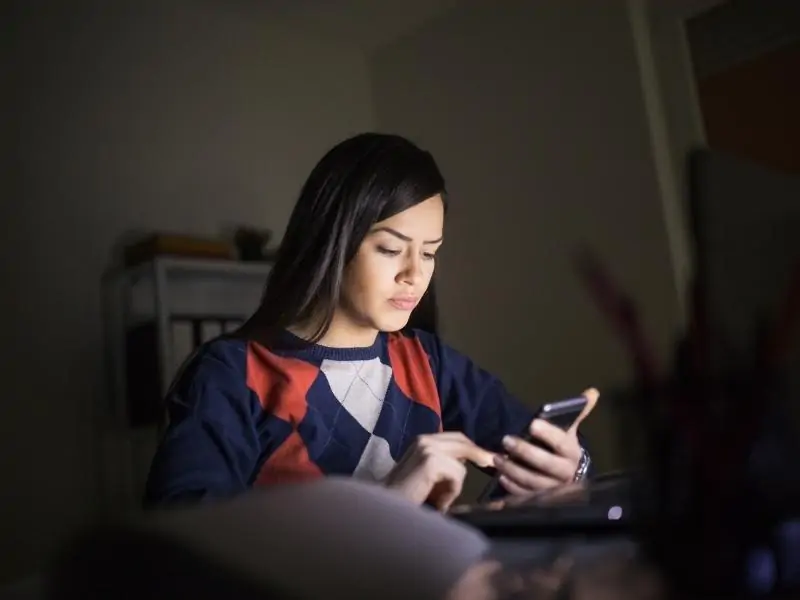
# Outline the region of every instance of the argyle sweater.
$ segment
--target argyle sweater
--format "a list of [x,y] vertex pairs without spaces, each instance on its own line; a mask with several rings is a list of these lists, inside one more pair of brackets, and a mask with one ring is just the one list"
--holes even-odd
[[145,492],[146,507],[193,499],[227,497],[254,487],[312,479],[331,474],[346,475],[373,481],[383,480],[417,436],[447,430],[461,431],[483,448],[500,452],[503,435],[523,432],[535,413],[510,395],[499,380],[429,333],[416,331],[378,335],[372,347],[343,349],[304,344],[287,332],[284,341],[266,348],[254,342],[232,337],[222,337],[203,346],[178,375],[167,397],[169,424],[152,463]]

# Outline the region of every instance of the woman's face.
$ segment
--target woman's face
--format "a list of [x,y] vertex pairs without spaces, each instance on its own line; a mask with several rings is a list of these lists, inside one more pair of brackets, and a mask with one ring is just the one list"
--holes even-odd
[[375,224],[362,243],[356,255],[345,270],[341,300],[334,322],[364,331],[397,331],[406,325],[413,310],[429,286],[435,265],[435,255],[441,245],[443,233],[444,205],[441,196],[436,195],[413,207]]

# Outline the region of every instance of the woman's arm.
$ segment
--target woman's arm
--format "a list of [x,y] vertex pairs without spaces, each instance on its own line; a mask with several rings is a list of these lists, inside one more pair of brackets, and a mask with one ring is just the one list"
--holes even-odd
[[260,446],[252,405],[254,398],[243,376],[235,366],[227,363],[224,353],[210,352],[195,358],[182,374],[167,396],[169,425],[153,459],[147,482],[144,501],[145,508],[214,498],[228,497],[248,489],[260,454]]
[[433,372],[436,379],[442,408],[443,429],[461,431],[480,446],[493,452],[503,452],[501,440],[506,434],[518,434],[528,427],[534,416],[534,411],[511,395],[499,379],[477,365],[469,358],[443,343],[437,336],[421,331],[414,332],[429,355]]
[[[440,396],[443,426],[444,430],[458,430],[464,433],[478,445],[493,452],[504,453],[502,440],[505,435],[519,435],[528,429],[537,411],[522,403],[508,391],[500,380],[464,355],[443,343],[437,336],[420,331],[413,332],[428,353]],[[588,450],[584,437],[578,434],[581,446]]]

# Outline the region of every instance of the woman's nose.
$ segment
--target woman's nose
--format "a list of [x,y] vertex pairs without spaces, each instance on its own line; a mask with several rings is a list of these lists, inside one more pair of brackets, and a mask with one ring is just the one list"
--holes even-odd
[[400,280],[411,285],[414,285],[421,281],[424,276],[424,272],[422,267],[421,260],[417,257],[413,257],[406,261],[405,267],[400,274]]

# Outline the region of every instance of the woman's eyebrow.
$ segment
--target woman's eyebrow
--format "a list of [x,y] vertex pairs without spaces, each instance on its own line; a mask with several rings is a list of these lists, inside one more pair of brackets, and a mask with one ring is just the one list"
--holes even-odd
[[[412,238],[394,229],[387,227],[378,227],[373,229],[371,233],[375,233],[381,231],[388,233],[394,236],[403,241],[408,242],[413,241]],[[423,244],[434,244],[438,243],[442,241],[443,237],[440,236],[438,239],[424,241]]]

